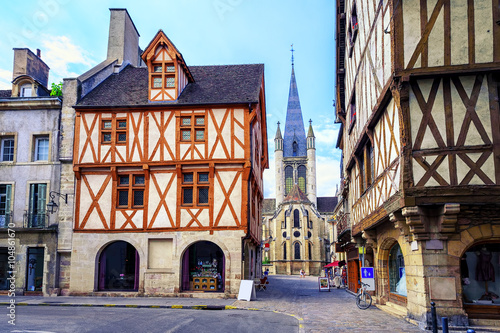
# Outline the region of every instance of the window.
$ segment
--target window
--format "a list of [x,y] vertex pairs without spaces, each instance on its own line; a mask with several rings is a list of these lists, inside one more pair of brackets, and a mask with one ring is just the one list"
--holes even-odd
[[180,122],[180,142],[192,142],[193,138],[195,142],[205,142],[205,116],[196,116],[182,116]]
[[286,243],[284,243],[283,246],[283,260],[286,260],[287,258],[287,252]]
[[349,134],[354,126],[356,119],[356,95],[354,91],[353,93],[350,106],[350,111],[349,130]]
[[308,259],[311,260],[312,260],[312,244],[310,243],[308,243],[308,253],[309,251],[308,255]]
[[293,156],[297,156],[298,150],[298,145],[297,141],[293,141],[292,147],[293,151]]
[[306,168],[304,165],[300,165],[298,169],[298,183],[299,187],[302,192],[306,193]]
[[13,161],[14,159],[14,143],[15,145],[14,137],[3,137],[1,138],[0,155],[0,161]]
[[162,78],[160,77],[153,77],[153,88],[161,88],[162,86]]
[[359,169],[359,176],[360,190],[360,194],[361,194],[365,191],[367,187],[366,185],[365,166],[365,162],[363,154],[360,154],[362,155],[358,157]]
[[39,137],[35,137],[35,146],[34,157],[34,161],[48,161],[49,157],[49,137],[47,136],[37,136]]
[[390,293],[398,294],[403,296],[407,296],[405,267],[404,258],[400,246],[396,243],[391,249],[389,253],[388,267],[389,273],[389,285]]
[[162,73],[163,72],[162,65],[154,65],[154,72],[156,73],[160,72],[158,73]]
[[300,216],[299,211],[300,210],[296,209],[294,211],[294,228],[300,228]]
[[175,86],[175,77],[166,77],[166,88],[174,88]]
[[208,172],[188,172],[182,174],[182,205],[192,205],[205,206],[209,204],[209,184],[210,184]]
[[285,168],[285,195],[289,195],[288,194],[291,190],[293,186],[293,170],[292,166],[288,166],[286,167]]
[[349,47],[348,51],[349,53],[349,57],[352,57],[354,46],[354,44],[356,40],[359,28],[357,16],[356,4],[354,2],[353,8],[351,14],[351,21],[348,27],[347,33],[348,35],[349,43]]
[[301,258],[300,247],[300,243],[296,242],[294,245],[294,254],[295,260],[300,260]]
[[368,143],[365,149],[366,153],[366,180],[367,186],[370,186],[373,182],[375,177],[374,176],[374,159],[373,146],[372,146],[370,141],[368,141]]
[[32,97],[32,84],[22,84],[20,88],[20,97]]
[[117,192],[118,196],[117,201],[117,207],[120,209],[143,208],[144,204],[145,175],[141,174],[129,174],[125,175],[118,175]]
[[47,184],[30,184],[29,201],[29,209],[27,215],[27,228],[42,228],[45,226],[46,216],[45,207],[46,209],[46,196]]
[[10,222],[11,212],[11,189],[12,185],[8,184],[0,184],[0,228],[7,227]]
[[114,143],[118,145],[122,145],[126,144],[127,138],[127,119],[103,119],[101,122],[101,144],[112,144],[114,138]]

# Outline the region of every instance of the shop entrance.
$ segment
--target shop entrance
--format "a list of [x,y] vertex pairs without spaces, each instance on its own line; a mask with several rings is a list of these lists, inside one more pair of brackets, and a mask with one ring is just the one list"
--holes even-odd
[[26,280],[27,278],[26,287],[26,291],[36,291],[41,292],[43,284],[44,256],[44,248],[29,248],[28,251],[27,269]]
[[388,264],[389,290],[389,300],[393,302],[397,303],[401,305],[406,305],[407,288],[406,287],[406,277],[404,257],[399,244],[397,243],[392,246],[389,252]]
[[500,301],[500,243],[481,243],[471,247],[462,255],[460,263],[460,267],[464,307],[470,319],[500,319],[500,313],[499,309]]
[[225,283],[225,258],[223,252],[220,247],[213,243],[208,241],[201,241],[193,244],[185,251],[182,261],[182,289],[185,291],[200,291],[223,292]]
[[130,244],[124,241],[117,241],[106,246],[100,255],[98,267],[99,267],[99,273],[98,290],[131,291],[138,291],[139,273],[139,256],[137,250]]

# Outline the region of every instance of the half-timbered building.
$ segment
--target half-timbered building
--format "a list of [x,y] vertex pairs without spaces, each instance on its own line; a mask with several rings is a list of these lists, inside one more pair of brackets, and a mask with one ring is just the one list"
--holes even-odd
[[347,253],[347,259],[357,264],[349,267],[374,266],[376,275],[374,296],[377,303],[398,308],[406,316],[424,326],[430,321],[430,301],[436,302],[438,317],[447,316],[456,325],[465,325],[485,319],[500,319],[500,312],[497,306],[500,290],[498,282],[500,245],[500,153],[499,75],[500,63],[500,9],[498,1],[482,0],[413,0],[407,1],[337,0],[337,81],[336,116],[343,126],[337,143],[343,152],[343,171],[338,226],[339,243],[346,248],[350,236],[354,238],[357,248]]
[[[267,148],[264,77],[264,65],[190,66],[164,32],[160,30],[141,54],[138,64],[124,64],[76,103],[73,166],[76,179],[74,228],[72,241],[70,293],[74,294],[101,291],[137,292],[149,295],[162,295],[193,291],[223,292],[230,295],[237,294],[240,280],[260,277],[260,265],[255,265],[260,254],[261,210],[263,198],[262,174],[268,163]],[[128,33],[139,35],[133,26]],[[132,23],[127,13],[127,24]]]

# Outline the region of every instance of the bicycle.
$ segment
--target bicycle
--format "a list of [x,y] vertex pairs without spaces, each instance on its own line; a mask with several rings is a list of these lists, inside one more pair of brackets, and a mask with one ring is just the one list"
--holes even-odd
[[359,290],[358,294],[356,296],[356,305],[361,309],[366,309],[370,307],[372,303],[372,300],[371,295],[366,292],[366,288],[370,286],[366,283],[360,282],[362,286]]

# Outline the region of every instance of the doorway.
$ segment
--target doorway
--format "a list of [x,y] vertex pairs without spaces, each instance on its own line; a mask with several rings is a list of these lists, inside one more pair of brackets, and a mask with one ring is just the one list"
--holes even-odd
[[225,287],[225,257],[221,248],[214,243],[209,241],[200,241],[191,245],[184,253],[182,261],[182,291],[189,291],[223,292]]
[[98,265],[99,269],[99,273],[98,290],[129,291],[138,291],[139,273],[139,256],[137,251],[130,243],[123,241],[116,241],[106,246],[99,256],[99,261]]

